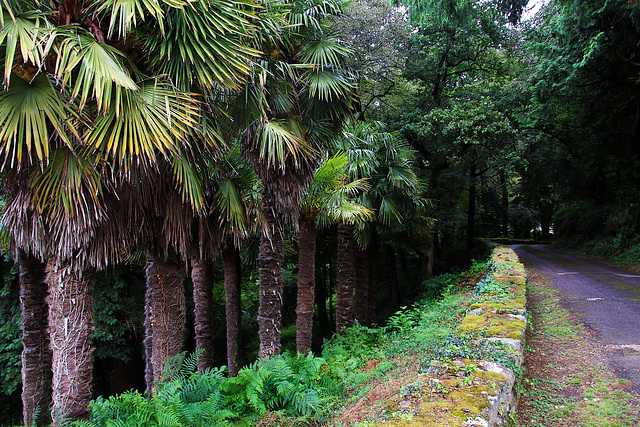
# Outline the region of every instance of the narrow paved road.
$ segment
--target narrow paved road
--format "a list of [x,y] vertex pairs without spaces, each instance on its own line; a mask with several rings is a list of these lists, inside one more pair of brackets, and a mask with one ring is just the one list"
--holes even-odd
[[573,256],[557,252],[546,246],[540,245],[514,245],[513,248],[527,268],[534,269],[551,280],[554,286],[561,292],[561,304],[580,314],[585,325],[595,332],[595,338],[604,349],[610,363],[620,377],[630,380],[635,391],[640,392],[640,274],[615,268]]

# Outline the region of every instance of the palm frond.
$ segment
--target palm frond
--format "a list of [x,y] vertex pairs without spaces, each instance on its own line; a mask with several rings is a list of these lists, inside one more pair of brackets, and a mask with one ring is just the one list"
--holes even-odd
[[194,84],[206,89],[238,89],[250,71],[250,59],[258,56],[261,52],[248,46],[254,27],[247,21],[247,16],[252,17],[255,5],[249,1],[229,0],[212,1],[203,0],[178,8],[166,8],[167,21],[172,23],[163,36],[156,25],[151,25],[145,28],[144,43],[148,50],[151,62],[160,73],[167,74],[172,80],[187,90]]
[[68,145],[72,145],[68,136],[72,135],[80,140],[80,134],[74,123],[78,117],[44,75],[38,75],[30,83],[18,77],[14,77],[7,91],[0,92],[0,152],[5,158],[1,169],[18,166],[23,160],[25,154],[29,156],[35,155],[40,162],[49,156],[50,146],[52,135],[51,130],[55,131],[55,136]]
[[347,57],[353,54],[353,50],[340,43],[337,39],[327,37],[316,40],[312,40],[306,44],[301,52],[302,61],[306,63],[315,64],[323,70],[329,67],[336,67],[341,65],[343,61],[343,57]]
[[392,198],[386,196],[381,198],[378,214],[378,218],[380,222],[387,226],[391,224],[394,220],[401,224],[403,218],[396,203],[394,202]]
[[74,29],[59,31],[62,39],[57,49],[56,75],[62,82],[63,87],[72,83],[73,87],[71,94],[72,100],[80,94],[80,110],[91,96],[96,100],[99,113],[109,111],[112,99],[116,101],[122,89],[137,90],[137,86],[122,63],[124,55],[116,49],[104,43],[100,43],[89,33]]
[[315,30],[320,30],[326,19],[332,16],[339,14],[343,9],[344,3],[340,1],[332,0],[308,0],[304,1],[296,2],[288,18],[294,28],[302,26]]
[[4,73],[4,86],[9,85],[14,63],[17,58],[16,53],[19,49],[21,62],[33,64],[38,69],[42,66],[43,60],[52,44],[54,35],[52,30],[53,26],[46,18],[45,13],[32,11],[18,14],[14,14],[9,7],[3,7],[0,11],[0,45],[5,44]]
[[204,191],[201,176],[191,160],[190,162],[189,156],[180,155],[176,155],[171,157],[171,164],[174,177],[177,181],[178,187],[182,195],[182,201],[187,202],[196,210],[200,209],[204,203]]
[[86,135],[86,141],[88,145],[102,152],[111,154],[118,161],[127,164],[140,156],[144,156],[152,160],[156,159],[156,150],[164,154],[170,152],[177,153],[177,144],[197,128],[199,113],[197,100],[190,94],[178,91],[157,80],[152,80],[141,83],[138,90],[123,90],[117,99],[119,103],[109,110],[106,115],[100,115],[96,118],[95,125]]
[[304,141],[304,134],[301,129],[295,118],[289,118],[287,119],[274,119],[260,124],[257,134],[257,139],[261,156],[273,163],[278,163],[284,166],[285,158],[290,156],[295,160],[302,154],[310,153],[314,150]]
[[152,17],[160,30],[164,35],[164,13],[162,4],[174,8],[181,8],[191,0],[100,0],[95,7],[96,12],[110,16],[108,35],[110,39],[116,30],[118,38],[124,38],[134,28],[139,24],[139,21],[144,21],[146,17]]
[[306,75],[309,82],[309,90],[311,97],[316,97],[323,101],[333,101],[345,98],[349,96],[353,88],[352,84],[346,79],[343,74],[327,70],[318,70],[320,69],[311,71]]
[[98,218],[99,197],[102,192],[101,177],[100,170],[94,162],[95,158],[83,156],[77,156],[75,152],[67,147],[62,147],[53,151],[48,163],[43,170],[33,174],[32,181],[33,194],[32,201],[34,208],[39,211],[48,210],[48,217],[54,217],[63,213],[69,217],[83,216],[78,220],[87,225]]

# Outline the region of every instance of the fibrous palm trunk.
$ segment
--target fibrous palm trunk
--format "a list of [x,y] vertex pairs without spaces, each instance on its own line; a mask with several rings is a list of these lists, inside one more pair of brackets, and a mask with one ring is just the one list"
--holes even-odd
[[22,365],[22,386],[23,420],[25,426],[31,426],[34,420],[34,415],[38,414],[38,425],[48,424],[48,413],[51,400],[51,352],[48,341],[48,307],[46,302],[47,292],[47,285],[45,281],[45,265],[36,258],[28,255],[20,250],[18,254],[22,335],[23,348],[21,357]]
[[68,267],[61,266],[53,259],[48,261],[46,270],[49,293],[48,299],[49,311],[49,331],[52,354],[52,417],[54,426],[63,425],[69,420],[86,419],[89,414],[88,405],[92,395],[92,339],[94,328],[93,302],[92,298],[93,282],[93,275],[87,272],[79,273]]
[[259,266],[260,298],[258,316],[259,336],[260,342],[259,357],[264,358],[279,354],[281,345],[280,337],[281,333],[281,314],[283,285],[282,268],[284,245],[283,226],[275,211],[275,204],[272,195],[267,191],[263,191],[263,210],[266,226],[261,235],[258,260]]
[[338,268],[336,290],[336,333],[342,334],[342,328],[353,326],[353,291],[355,279],[355,268],[354,264],[355,260],[355,245],[352,227],[341,222],[338,226],[338,246],[337,250]]
[[191,277],[193,285],[194,312],[195,322],[195,333],[196,349],[203,351],[198,360],[197,368],[200,373],[204,372],[208,368],[213,367],[214,359],[213,332],[213,320],[212,265],[210,260],[195,255],[192,259]]
[[184,285],[185,273],[182,263],[173,259],[162,260],[148,253],[147,260],[146,274],[147,286],[145,308],[145,349],[147,359],[145,377],[148,393],[152,393],[156,385],[162,378],[164,364],[168,358],[177,355],[182,351],[185,322],[185,304]]
[[231,244],[223,253],[225,292],[226,328],[227,340],[227,361],[230,376],[236,376],[240,368],[242,356],[241,323],[241,262],[239,250]]
[[308,352],[311,348],[312,341],[313,321],[315,302],[315,264],[316,230],[315,223],[313,218],[305,218],[301,216],[299,222],[299,231],[298,235],[299,251],[299,264],[297,289],[296,326],[296,339],[297,351],[304,354]]

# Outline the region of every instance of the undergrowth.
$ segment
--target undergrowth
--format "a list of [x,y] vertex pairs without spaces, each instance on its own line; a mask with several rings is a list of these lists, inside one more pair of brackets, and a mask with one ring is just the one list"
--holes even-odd
[[[91,420],[74,423],[79,427],[111,426],[116,427],[139,426],[221,426],[284,425],[312,425],[327,424],[341,407],[360,398],[367,390],[366,382],[382,378],[395,365],[397,358],[408,354],[417,355],[420,366],[428,366],[432,359],[446,355],[456,355],[472,344],[460,345],[463,339],[456,335],[455,328],[466,310],[469,292],[460,292],[461,285],[471,287],[486,272],[487,264],[476,262],[468,272],[459,275],[449,274],[434,278],[425,283],[423,298],[410,306],[404,307],[389,318],[385,326],[372,328],[357,324],[325,343],[321,356],[284,354],[256,362],[242,369],[236,377],[226,377],[225,367],[209,369],[201,375],[196,372],[197,352],[191,355],[181,354],[166,365],[164,378],[149,399],[135,390],[107,398],[98,398],[90,404]],[[476,349],[474,354],[483,355],[490,349]]]

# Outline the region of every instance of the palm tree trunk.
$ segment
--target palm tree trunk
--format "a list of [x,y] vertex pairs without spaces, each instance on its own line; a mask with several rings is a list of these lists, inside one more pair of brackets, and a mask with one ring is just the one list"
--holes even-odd
[[195,255],[192,259],[191,277],[193,285],[194,312],[195,322],[195,333],[196,349],[203,351],[198,360],[197,368],[200,373],[204,372],[208,368],[213,367],[214,361],[213,330],[213,299],[212,286],[213,282],[212,273],[212,265],[210,260]]
[[296,314],[296,337],[297,351],[305,355],[311,348],[312,343],[313,321],[315,302],[315,262],[316,240],[316,229],[314,219],[301,216],[299,222],[298,244],[299,242],[298,288]]
[[268,191],[263,191],[263,211],[267,228],[261,233],[258,259],[259,265],[260,300],[258,314],[259,338],[260,342],[259,357],[266,358],[280,353],[281,343],[280,339],[281,331],[281,314],[283,285],[282,266],[284,251],[283,225],[276,215],[273,197]]
[[177,355],[182,351],[185,322],[185,302],[184,285],[185,273],[182,264],[174,259],[160,260],[151,254],[147,254],[147,263],[146,272],[147,286],[145,308],[145,341],[147,361],[145,376],[148,392],[152,393],[157,383],[161,380],[164,366],[167,358]]
[[241,366],[242,355],[241,324],[241,262],[239,250],[231,244],[224,252],[223,258],[224,266],[225,305],[226,315],[227,353],[227,361],[230,376],[236,376]]
[[52,353],[52,425],[57,426],[65,424],[67,420],[85,419],[89,416],[88,404],[92,396],[92,339],[94,328],[94,319],[92,303],[93,275],[87,272],[79,273],[72,271],[71,267],[62,267],[56,264],[55,260],[51,260],[46,267],[49,293],[48,301],[49,307],[49,330]]
[[49,407],[51,400],[51,350],[49,346],[47,330],[48,326],[47,285],[45,281],[45,265],[35,258],[20,250],[18,254],[22,335],[23,348],[21,357],[22,365],[22,386],[23,420],[25,426],[31,426],[34,420],[34,415],[38,413],[38,425],[49,424]]
[[354,310],[354,317],[358,320],[360,324],[367,326],[371,326],[370,320],[368,317],[369,291],[370,290],[369,267],[367,259],[367,253],[366,249],[357,248],[355,255],[355,287]]
[[337,250],[338,254],[338,267],[336,297],[336,333],[342,334],[342,328],[353,326],[353,291],[355,279],[355,275],[354,256],[355,246],[352,226],[343,223],[338,224],[338,246]]

